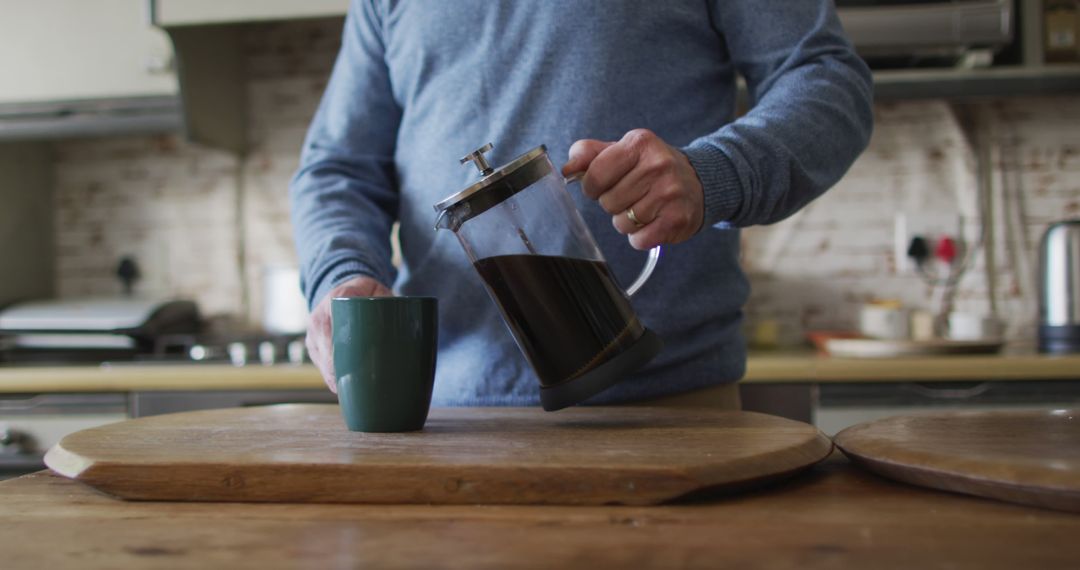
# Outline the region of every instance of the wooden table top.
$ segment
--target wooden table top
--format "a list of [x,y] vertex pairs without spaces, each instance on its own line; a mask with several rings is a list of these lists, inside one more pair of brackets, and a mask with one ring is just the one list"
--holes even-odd
[[0,548],[5,568],[273,568],[577,568],[894,568],[1075,568],[1080,556],[1080,516],[896,484],[862,471],[836,455],[809,473],[769,489],[689,504],[645,507],[294,505],[125,502],[106,497],[72,481],[44,472],[0,484]]
[[[1080,355],[1055,356],[1030,353],[989,355],[960,355],[871,359],[849,359],[824,357],[805,352],[759,352],[750,354],[743,383],[832,383],[1039,380],[1080,380]],[[225,364],[180,364],[119,364],[111,366],[0,366],[0,393],[95,392],[227,390],[257,390],[324,389],[323,381],[313,365],[288,365],[235,367]]]

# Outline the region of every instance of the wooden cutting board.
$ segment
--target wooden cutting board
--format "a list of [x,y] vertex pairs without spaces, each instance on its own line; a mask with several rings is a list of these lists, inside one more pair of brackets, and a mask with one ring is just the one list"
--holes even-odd
[[434,408],[423,432],[371,435],[347,431],[335,405],[281,405],[275,406],[193,412],[150,417],[89,429],[68,436],[46,454],[46,463],[53,471],[120,498],[142,500],[348,503],[655,504],[705,489],[742,488],[791,475],[824,459],[833,450],[831,441],[811,425],[763,414],[692,409],[624,407],[581,407],[548,414],[537,408]]
[[842,431],[835,438],[836,445],[854,461],[884,476],[912,484],[1066,511],[1080,512],[1080,409],[1049,411],[1012,411],[944,412],[894,417],[855,426]]

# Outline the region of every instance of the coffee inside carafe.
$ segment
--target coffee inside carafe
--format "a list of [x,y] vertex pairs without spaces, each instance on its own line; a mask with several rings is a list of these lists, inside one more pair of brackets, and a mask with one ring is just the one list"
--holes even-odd
[[578,377],[631,346],[645,331],[633,310],[625,293],[617,286],[608,266],[604,262],[566,257],[537,255],[501,255],[480,259],[474,265],[496,300],[506,322],[544,387],[554,386]]

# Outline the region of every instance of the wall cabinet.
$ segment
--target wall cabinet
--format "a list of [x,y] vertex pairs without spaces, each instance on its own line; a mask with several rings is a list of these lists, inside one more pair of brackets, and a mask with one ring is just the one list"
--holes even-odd
[[347,12],[348,0],[256,0],[149,0],[154,22],[163,27],[216,24],[310,18],[333,16],[342,16]]
[[151,25],[145,0],[0,0],[0,104],[13,103],[164,96],[176,96],[179,84],[171,67],[172,50],[167,34]]

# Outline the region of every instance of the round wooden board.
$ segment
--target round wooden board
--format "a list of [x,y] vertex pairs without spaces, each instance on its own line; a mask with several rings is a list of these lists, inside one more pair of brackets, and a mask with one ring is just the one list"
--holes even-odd
[[46,455],[46,463],[53,471],[120,498],[144,500],[346,503],[565,504],[655,504],[707,489],[742,488],[792,474],[824,459],[832,450],[832,442],[812,425],[763,414],[696,409],[579,407],[553,414],[530,408],[434,408],[423,432],[367,435],[346,430],[335,405],[281,405],[275,406],[191,412],[151,417],[89,429],[67,436]]
[[840,432],[835,438],[836,445],[854,461],[886,477],[917,485],[1054,509],[1080,512],[1080,409],[1055,410],[944,412],[894,417],[854,426]]

